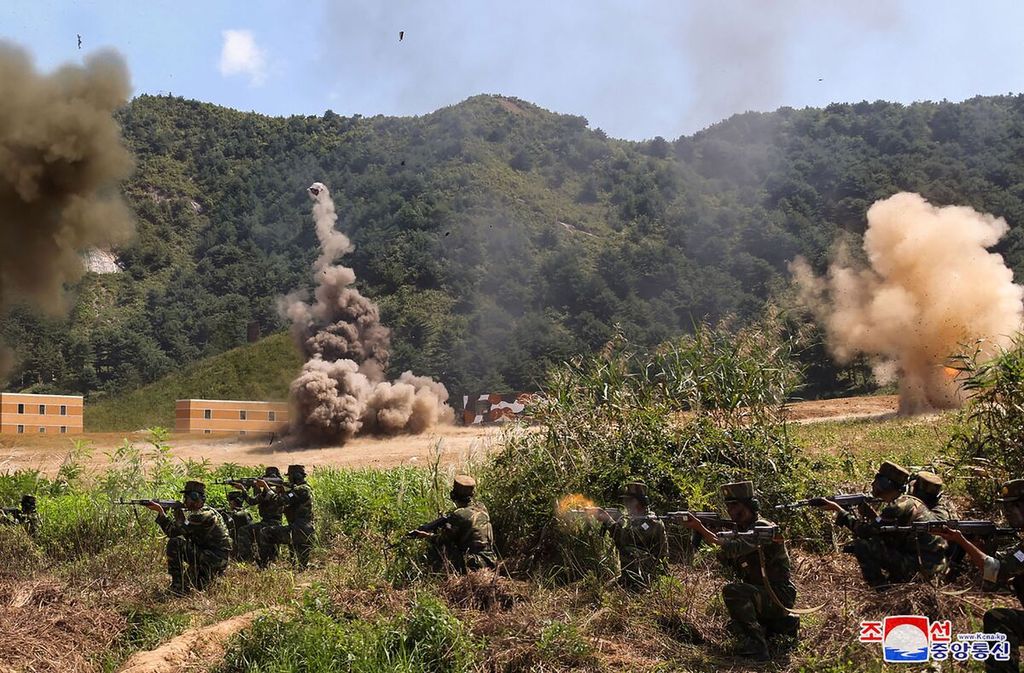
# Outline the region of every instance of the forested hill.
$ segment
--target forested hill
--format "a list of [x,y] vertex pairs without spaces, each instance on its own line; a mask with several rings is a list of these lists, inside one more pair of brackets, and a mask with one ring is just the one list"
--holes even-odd
[[84,278],[68,319],[44,318],[18,306],[2,321],[3,335],[21,356],[6,388],[107,393],[133,388],[202,357],[242,344],[252,320],[267,334],[285,326],[274,310],[277,295],[308,285],[316,244],[304,188],[317,179],[331,187],[341,216],[339,223],[358,246],[350,258],[363,292],[379,301],[395,336],[392,368],[436,376],[456,392],[532,388],[549,363],[605,343],[617,323],[629,337],[651,345],[684,331],[700,318],[751,317],[786,283],[786,263],[799,252],[821,264],[839,229],[860,234],[868,204],[900,190],[919,191],[938,204],[961,203],[1006,217],[1015,228],[1000,247],[1018,273],[1024,263],[1020,225],[1024,219],[1024,96],[979,98],[962,103],[891,104],[882,102],[738,115],[691,137],[635,143],[612,139],[580,117],[554,114],[521,100],[482,95],[422,117],[265,117],[178,98],[141,96],[121,112],[121,123],[139,167],[124,190],[138,217],[138,238],[117,254],[125,273]]

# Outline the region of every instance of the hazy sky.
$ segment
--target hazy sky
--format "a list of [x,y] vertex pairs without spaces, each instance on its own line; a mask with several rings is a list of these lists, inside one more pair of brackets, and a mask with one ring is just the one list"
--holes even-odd
[[558,112],[581,114],[613,136],[635,139],[689,134],[737,112],[865,100],[960,100],[979,94],[1019,93],[1024,87],[1024,2],[761,0],[652,1],[568,0],[497,2],[458,0],[249,0],[245,2],[174,0],[79,0],[73,1],[1,0],[0,37],[26,48],[45,71],[102,47],[114,47],[127,58],[136,93],[168,93],[271,114],[321,114],[328,108],[342,114],[422,114],[482,92],[517,96]]

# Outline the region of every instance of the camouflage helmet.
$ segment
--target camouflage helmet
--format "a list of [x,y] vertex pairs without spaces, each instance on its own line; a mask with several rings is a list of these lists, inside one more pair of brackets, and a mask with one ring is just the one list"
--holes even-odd
[[36,510],[37,502],[36,496],[29,494],[23,494],[21,498],[21,510],[28,512],[32,512]]
[[721,486],[721,494],[725,502],[747,502],[753,500],[755,496],[753,484],[751,481],[741,481],[743,482],[728,483]]
[[226,495],[226,499],[230,502],[244,502],[245,498],[245,492],[238,490],[231,490]]
[[640,481],[633,481],[625,484],[619,498],[633,498],[641,502],[647,502],[648,498],[648,488],[646,484]]
[[996,499],[997,502],[1008,503],[1021,501],[1024,497],[1024,479],[1016,479],[1004,483],[1001,487],[999,495]]
[[911,476],[909,471],[895,463],[890,461],[884,461],[878,469],[876,476],[885,478],[893,483],[900,488],[905,487]]
[[915,490],[926,495],[937,496],[942,492],[944,485],[943,479],[936,473],[929,471],[919,471],[914,475],[915,485]]
[[206,494],[205,490],[206,488],[204,482],[190,480],[185,482],[182,493],[186,493],[193,492],[198,493],[201,497],[205,498]]
[[280,479],[281,477],[280,471],[278,467],[274,466],[267,466],[264,471],[263,478],[272,477]]
[[475,492],[476,482],[474,478],[468,475],[456,475],[454,479],[451,494],[453,500],[472,498]]

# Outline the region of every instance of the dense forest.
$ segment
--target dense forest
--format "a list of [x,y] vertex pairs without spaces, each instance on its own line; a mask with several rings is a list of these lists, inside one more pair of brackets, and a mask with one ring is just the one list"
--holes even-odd
[[[19,356],[5,389],[102,395],[129,390],[197,360],[243,344],[253,323],[265,335],[284,328],[275,299],[296,288],[309,287],[316,242],[304,188],[317,179],[331,187],[340,215],[339,224],[357,245],[347,261],[356,269],[360,291],[378,301],[393,332],[392,372],[408,369],[440,379],[454,392],[532,389],[550,364],[578,352],[597,349],[619,329],[634,343],[655,345],[705,320],[755,318],[769,300],[785,301],[788,261],[800,253],[822,267],[838,235],[860,236],[867,206],[900,190],[918,191],[937,204],[964,204],[1005,217],[1013,228],[999,248],[1017,274],[1024,264],[1024,96],[976,98],[962,103],[862,103],[737,115],[692,136],[636,142],[614,140],[579,116],[554,114],[518,99],[482,95],[424,116],[411,118],[322,116],[275,118],[172,97],[141,96],[120,112],[120,121],[138,169],[123,189],[137,217],[137,239],[116,254],[124,273],[87,275],[71,292],[67,317],[46,316],[16,305],[2,319],[0,331]],[[809,393],[834,392],[848,383],[818,348],[804,354],[814,365]]]

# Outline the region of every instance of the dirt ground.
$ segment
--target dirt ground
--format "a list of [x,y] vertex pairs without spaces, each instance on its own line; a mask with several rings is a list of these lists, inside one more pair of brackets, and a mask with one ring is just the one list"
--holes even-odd
[[[268,442],[268,438],[211,437],[199,435],[171,434],[170,439],[173,455],[182,459],[207,460],[216,465],[227,463],[242,465],[273,464],[283,466],[294,463],[348,467],[391,467],[402,464],[424,465],[435,460],[439,451],[442,463],[460,463],[493,450],[498,444],[501,428],[494,426],[447,426],[423,435],[382,438],[358,438],[342,446],[315,448],[296,448],[287,441]],[[73,437],[8,435],[0,437],[0,473],[22,469],[34,469],[48,475],[55,474],[72,449],[72,439],[85,440],[93,446],[90,466],[100,468],[108,462],[107,454],[128,439],[140,446],[145,446],[145,433],[88,433]],[[796,423],[891,416],[897,412],[897,396],[871,396],[792,403],[788,408],[790,417]]]

